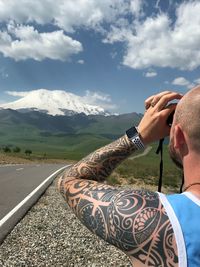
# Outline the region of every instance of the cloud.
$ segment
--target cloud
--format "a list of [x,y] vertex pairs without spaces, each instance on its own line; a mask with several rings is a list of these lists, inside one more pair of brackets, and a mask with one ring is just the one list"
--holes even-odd
[[[2,25],[7,24],[7,30],[0,31],[0,52],[6,57],[14,58],[16,60],[25,60],[29,58],[40,61],[47,58],[57,60],[67,60],[71,55],[76,54],[83,50],[82,44],[68,36],[64,32],[72,33],[81,28],[88,29],[92,29],[101,32],[103,35],[106,31],[103,27],[103,25],[112,23],[125,14],[129,13],[130,2],[131,2],[136,13],[139,12],[138,5],[141,0],[130,0],[126,1],[120,0],[104,0],[100,1],[92,0],[56,0],[58,1],[50,0],[28,0],[20,0],[20,9],[19,4],[16,0],[3,1],[5,0],[0,0],[0,22]],[[41,33],[36,30],[38,25],[53,25],[60,29],[53,32],[45,32]],[[138,2],[134,7],[133,2]]]
[[27,96],[30,92],[24,92],[26,91],[21,92],[13,91],[6,91],[7,94],[11,96],[18,97],[23,97]]
[[86,90],[85,94],[82,98],[85,103],[99,106],[103,107],[106,110],[113,110],[117,108],[118,107],[114,104],[112,102],[110,95],[95,91]]
[[151,78],[157,76],[157,72],[153,71],[149,71],[145,73],[144,76],[148,78]]
[[175,78],[172,82],[173,85],[179,86],[183,86],[189,88],[187,89],[191,89],[200,84],[200,78],[198,78],[194,80],[191,82],[185,78],[183,77],[179,77]]
[[35,29],[31,26],[18,26],[8,25],[8,32],[4,32],[0,31],[0,51],[5,57],[9,57],[15,59],[16,61],[29,59],[33,59],[39,61],[46,59],[46,58],[55,60],[59,60],[64,61],[69,59],[71,55],[79,53],[83,49],[81,43],[64,34],[63,30],[56,31],[49,33],[40,33]]
[[130,2],[134,13],[139,12],[139,7],[141,0],[130,0],[126,1],[122,0],[103,0],[99,1],[93,0],[55,0],[57,1],[51,0],[20,0],[20,9],[19,4],[16,0],[11,0],[7,1],[3,0],[0,0],[0,21],[8,21],[11,19],[20,24],[25,23],[35,23],[43,25],[49,23],[54,24],[68,32],[73,32],[78,27],[98,28],[99,25],[104,22],[109,22],[113,21],[120,14],[122,14],[127,11],[130,6]]
[[107,36],[106,41],[110,43],[119,42],[126,42],[127,48],[123,60],[123,64],[134,69],[140,69],[152,67],[152,66],[177,68],[183,70],[192,70],[200,66],[200,52],[199,48],[200,38],[200,1],[187,1],[189,2],[184,2],[177,7],[176,12],[176,19],[174,23],[167,14],[161,13],[153,17],[148,17],[134,25],[130,23],[129,27],[118,27],[114,26]]
[[[12,27],[8,26],[8,30],[0,31],[0,50],[5,57],[10,57],[16,60],[23,60],[28,58],[32,58],[36,60],[42,60],[46,58],[60,60],[67,60],[71,55],[76,54],[83,50],[82,44],[78,41],[74,40],[65,34],[75,32],[80,29],[88,29],[101,32],[103,41],[112,44],[116,42],[123,42],[125,49],[122,61],[124,65],[134,69],[147,69],[153,67],[169,67],[184,70],[193,70],[200,66],[200,52],[199,48],[200,40],[200,1],[196,0],[190,1],[181,1],[181,4],[172,4],[173,0],[168,0],[168,11],[171,5],[176,6],[175,15],[173,19],[169,17],[169,12],[161,10],[160,0],[154,1],[154,11],[151,16],[145,14],[145,6],[148,5],[147,1],[141,0],[103,0],[99,1],[93,0],[28,0],[20,0],[20,9],[18,1],[14,0],[0,0],[0,23],[8,24],[12,21],[21,25],[14,28],[14,33]],[[36,29],[38,25],[55,25],[59,30],[52,32],[45,32],[41,33],[29,26],[33,24]]]
[[200,84],[200,78],[199,78],[194,81],[196,84]]
[[83,65],[85,63],[84,60],[81,59],[77,61],[77,63]]
[[179,77],[175,78],[172,82],[173,85],[188,86],[190,83],[188,80],[183,77]]
[[188,88],[189,89],[193,88],[195,85],[195,80],[194,82],[190,82],[190,81],[183,77],[178,77],[176,78],[172,81],[173,86],[174,85],[180,86],[184,86]]
[[142,0],[132,0],[130,3],[130,9],[134,16],[137,18],[143,15],[143,7],[144,1]]

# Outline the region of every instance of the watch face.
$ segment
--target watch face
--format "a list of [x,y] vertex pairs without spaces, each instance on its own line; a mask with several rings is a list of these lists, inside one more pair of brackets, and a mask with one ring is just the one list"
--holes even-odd
[[136,128],[137,127],[132,127],[126,131],[126,133],[129,139],[130,138],[131,138],[135,136],[135,134],[138,134],[138,132]]

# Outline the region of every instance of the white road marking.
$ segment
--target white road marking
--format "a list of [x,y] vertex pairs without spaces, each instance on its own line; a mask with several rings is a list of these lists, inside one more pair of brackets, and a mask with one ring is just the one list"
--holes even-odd
[[70,166],[68,165],[64,167],[63,167],[56,171],[48,177],[36,188],[25,198],[14,208],[6,215],[0,220],[0,227],[11,217],[29,200],[42,186],[55,175],[66,168],[66,167]]
[[23,165],[25,164],[2,164],[1,163],[0,168],[9,167],[16,166]]
[[23,168],[20,168],[16,169],[16,171],[20,171],[25,169]]

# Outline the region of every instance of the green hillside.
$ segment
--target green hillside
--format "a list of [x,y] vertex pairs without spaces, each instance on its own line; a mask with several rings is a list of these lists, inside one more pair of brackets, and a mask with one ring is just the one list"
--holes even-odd
[[[32,151],[31,158],[41,159],[46,158],[74,160],[78,160],[85,156],[96,149],[107,144],[113,140],[124,134],[125,130],[134,124],[137,125],[143,115],[134,113],[115,116],[88,116],[81,114],[69,117],[65,116],[52,116],[37,112],[22,113],[11,110],[0,110],[0,146],[2,151],[5,146],[9,147],[12,155],[23,157],[27,157],[24,152],[28,149]],[[159,170],[159,156],[155,154],[157,144],[155,144],[148,155],[133,160],[131,157],[122,163],[109,178],[111,183],[120,183],[117,177],[123,178],[127,183],[134,184],[138,182],[153,185],[158,184]],[[167,146],[165,143],[164,148],[164,185],[170,187],[170,190],[179,190],[181,172],[172,164],[167,151]],[[13,149],[17,146],[22,150],[18,153],[13,153]]]
[[78,159],[89,153],[97,148],[102,146],[110,142],[123,134],[126,129],[134,124],[138,124],[141,118],[141,114],[135,114],[137,113],[114,116],[88,116],[81,114],[68,117],[66,116],[51,116],[43,113],[32,111],[33,112],[23,113],[12,110],[0,110],[0,147],[8,146],[11,150],[17,146],[21,148],[21,154],[23,154],[26,149],[30,149],[35,157],[40,157],[44,156],[50,158],[55,158]]
[[[139,158],[131,159],[131,157],[125,161],[116,169],[116,173],[121,177],[125,178],[129,184],[138,182],[151,185],[157,185],[158,183],[160,159],[160,155],[157,155],[156,152],[158,144],[154,143],[150,151],[147,155]],[[168,151],[168,145],[165,144],[163,148],[163,185],[166,187],[170,187],[170,191],[178,191],[181,183],[182,177],[182,172],[175,165],[170,158]]]

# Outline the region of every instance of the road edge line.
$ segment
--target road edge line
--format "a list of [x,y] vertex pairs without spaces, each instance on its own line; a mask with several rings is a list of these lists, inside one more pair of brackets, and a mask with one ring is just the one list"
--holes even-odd
[[[18,216],[12,225],[7,225],[9,226],[8,229],[3,229],[3,231],[0,231],[0,245],[1,244],[5,238],[12,230],[15,226],[24,216],[27,212],[36,202],[39,198],[45,191],[52,182],[57,176],[60,173],[65,169],[71,165],[67,165],[59,169],[49,176],[38,186],[30,193],[18,204],[7,214],[0,220],[0,230],[5,226],[5,223],[9,221],[12,217],[14,215],[23,208],[23,206],[27,204],[27,208],[23,209],[23,210],[20,215],[21,216]],[[31,197],[34,200],[32,201],[31,201]],[[37,192],[39,194],[36,196]],[[31,202],[31,203],[28,204],[28,202]]]

